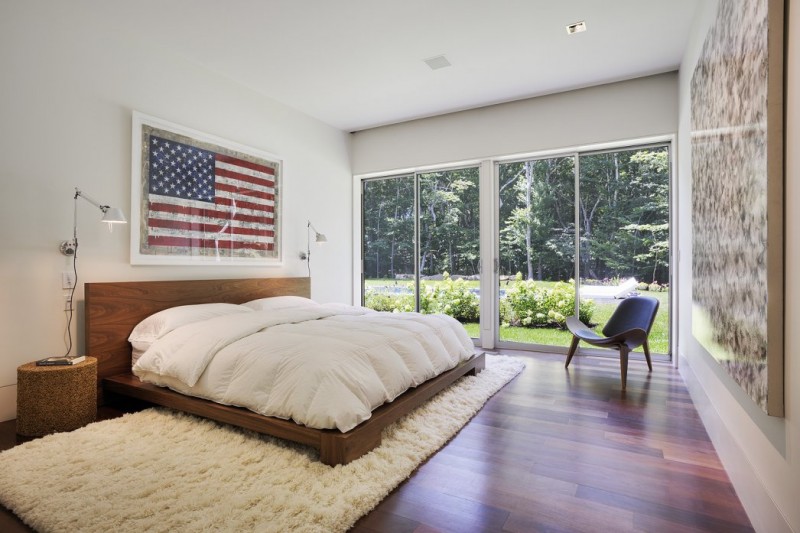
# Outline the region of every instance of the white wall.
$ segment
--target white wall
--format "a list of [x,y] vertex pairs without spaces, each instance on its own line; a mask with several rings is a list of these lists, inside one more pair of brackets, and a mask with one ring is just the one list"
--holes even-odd
[[[77,185],[96,200],[121,207],[130,218],[131,140],[131,111],[138,111],[278,155],[284,160],[284,265],[280,267],[197,267],[130,266],[128,226],[110,233],[98,222],[100,213],[84,201],[79,204],[79,281],[305,276],[307,270],[296,254],[306,246],[306,219],[328,236],[329,243],[314,254],[312,296],[322,301],[351,302],[351,175],[348,135],[169,53],[152,43],[139,40],[125,21],[104,19],[92,8],[93,2],[53,2],[5,0],[0,5],[0,180],[4,191],[0,198],[0,240],[3,244],[0,259],[0,421],[16,417],[16,367],[28,361],[65,352],[62,336],[66,326],[60,272],[70,269],[68,260],[57,251],[59,242],[72,238],[73,190]],[[83,320],[80,303],[72,329],[77,336],[79,354],[83,348]],[[83,299],[81,286],[76,299]]]
[[361,174],[467,160],[476,160],[503,155],[563,149],[578,146],[673,134],[677,131],[678,94],[677,89],[677,72],[659,75],[502,104],[357,132],[353,136],[353,173]]
[[[800,266],[800,211],[791,208],[800,202],[800,106],[796,97],[800,92],[800,9],[791,7],[788,11],[787,79],[786,88],[787,121],[786,134],[786,247],[785,326],[787,333],[785,341],[785,418],[768,417],[736,386],[691,335],[691,228],[688,223],[681,226],[678,240],[680,249],[679,275],[682,281],[679,295],[681,336],[679,343],[680,367],[699,412],[721,459],[755,528],[764,532],[800,531],[800,395],[797,390],[800,380],[800,341],[791,333],[800,330],[800,283],[794,274]],[[702,4],[680,71],[679,175],[680,179],[679,219],[691,221],[690,100],[690,82],[705,35],[716,11],[716,1],[710,0]]]

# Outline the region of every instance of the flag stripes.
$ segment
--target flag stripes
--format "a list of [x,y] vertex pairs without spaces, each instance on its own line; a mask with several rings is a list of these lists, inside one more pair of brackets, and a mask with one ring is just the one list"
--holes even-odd
[[148,188],[147,231],[147,246],[154,247],[182,248],[191,255],[215,253],[221,250],[249,250],[270,252],[275,249],[276,170],[266,165],[151,135],[149,144],[150,168]]

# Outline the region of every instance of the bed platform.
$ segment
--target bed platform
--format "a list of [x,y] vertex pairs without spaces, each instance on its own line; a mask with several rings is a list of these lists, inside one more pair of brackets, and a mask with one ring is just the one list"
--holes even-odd
[[99,399],[115,394],[130,397],[313,447],[319,451],[321,462],[328,465],[347,464],[378,446],[384,428],[422,404],[463,376],[478,374],[485,366],[485,356],[480,351],[464,363],[406,392],[392,402],[377,408],[369,419],[348,432],[314,429],[285,420],[264,416],[243,408],[227,406],[181,394],[171,390],[142,382],[131,373],[131,347],[127,339],[136,324],[153,313],[173,306],[219,302],[239,304],[253,299],[287,295],[310,297],[310,278],[250,278],[243,279],[85,283],[86,353],[98,359],[98,373]]

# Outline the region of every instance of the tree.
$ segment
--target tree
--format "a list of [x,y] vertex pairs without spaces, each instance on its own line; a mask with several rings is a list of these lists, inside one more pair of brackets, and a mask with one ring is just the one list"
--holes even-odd
[[[447,270],[455,276],[479,273],[479,201],[478,168],[472,167],[365,181],[363,192],[364,272],[367,277],[394,277],[411,274],[418,269],[423,276],[440,275]],[[668,283],[669,209],[669,153],[667,147],[648,147],[580,155],[580,193],[577,202],[581,259],[579,276],[598,279],[633,276],[639,279]],[[574,261],[576,231],[575,158],[568,156],[502,163],[498,165],[500,272],[504,277],[523,271],[528,279],[557,281],[575,278]],[[415,223],[419,228],[419,243],[414,242]],[[418,213],[414,210],[415,194],[418,202]],[[415,266],[415,244],[419,254]]]
[[[654,278],[664,283],[668,276],[668,231],[662,229],[655,235],[645,229],[651,226],[660,227],[669,222],[669,164],[667,147],[657,147],[584,155],[580,157],[580,196],[578,200],[581,257],[580,277],[598,279],[633,276],[642,279]],[[550,280],[566,280],[575,276],[573,268],[575,229],[574,158],[562,157],[499,164],[499,190],[501,273],[511,275],[518,271],[525,272],[529,279]]]
[[452,274],[471,275],[478,273],[479,257],[479,204],[478,167],[469,168],[422,174],[419,180],[419,195],[420,257],[419,272],[423,275],[440,275],[446,271]]
[[400,274],[414,273],[413,248],[414,224],[413,201],[413,177],[405,176],[396,178],[365,181],[362,192],[363,218],[363,247],[364,273],[367,278],[393,278]]
[[[581,260],[581,276],[595,279],[614,278],[634,276],[638,279],[658,279],[663,282],[667,281],[668,267],[669,179],[668,151],[665,146],[587,155],[580,158]],[[658,260],[654,269],[649,268],[657,251],[653,246],[657,240],[662,260]],[[665,228],[656,236],[646,228]]]
[[573,159],[568,157],[543,159],[500,165],[501,270],[508,276],[518,271],[526,271],[528,279],[547,279],[554,280],[571,278],[574,245],[570,244],[574,234],[573,209],[574,195],[574,172]]

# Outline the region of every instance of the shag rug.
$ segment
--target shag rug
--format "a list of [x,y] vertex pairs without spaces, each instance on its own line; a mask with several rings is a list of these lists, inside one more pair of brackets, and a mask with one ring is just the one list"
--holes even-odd
[[93,424],[72,432],[56,434],[29,442],[0,453],[0,502],[33,528],[42,532],[74,532],[281,531],[331,532],[347,530],[413,472],[417,466],[446,443],[481,409],[485,402],[523,369],[525,364],[516,358],[486,355],[486,368],[476,376],[467,376],[385,430],[381,446],[348,465],[332,467],[319,463],[316,450],[164,409],[152,409]]

